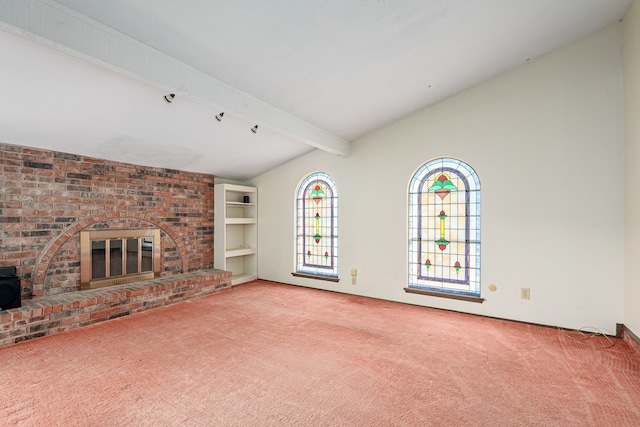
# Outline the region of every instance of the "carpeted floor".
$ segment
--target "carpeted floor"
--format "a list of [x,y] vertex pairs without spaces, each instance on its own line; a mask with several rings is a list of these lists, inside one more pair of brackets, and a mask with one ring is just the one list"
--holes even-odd
[[588,338],[551,329],[260,281],[238,286],[225,292],[10,347],[0,350],[2,397],[0,401],[0,426],[629,426],[640,426],[640,359],[623,341],[601,337]]

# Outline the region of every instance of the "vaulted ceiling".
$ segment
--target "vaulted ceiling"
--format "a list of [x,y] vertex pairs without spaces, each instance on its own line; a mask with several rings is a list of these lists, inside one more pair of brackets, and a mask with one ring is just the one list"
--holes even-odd
[[[516,67],[622,19],[632,0],[233,0],[1,0],[0,5],[0,94],[0,141],[138,164],[207,173],[228,179],[246,180],[315,148],[341,156],[349,156],[350,141],[391,122]],[[164,95],[175,93],[172,104],[165,102]],[[221,122],[214,117],[224,111]]]

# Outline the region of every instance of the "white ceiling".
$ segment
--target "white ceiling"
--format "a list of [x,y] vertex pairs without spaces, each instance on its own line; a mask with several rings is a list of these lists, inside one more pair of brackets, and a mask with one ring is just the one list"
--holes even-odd
[[[217,0],[1,0],[0,5],[0,94],[0,141],[139,164],[208,173],[224,178],[246,180],[317,147],[336,154],[348,156],[347,143],[373,130],[538,57],[621,19],[632,0]],[[169,105],[162,98],[168,92],[176,93],[176,100]],[[222,110],[226,113],[221,123],[213,117]],[[260,125],[256,135],[248,130],[255,124]]]

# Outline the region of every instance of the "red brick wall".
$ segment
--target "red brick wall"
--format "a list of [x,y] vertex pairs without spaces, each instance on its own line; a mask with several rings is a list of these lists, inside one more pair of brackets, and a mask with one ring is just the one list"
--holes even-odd
[[109,161],[82,156],[0,143],[0,266],[16,266],[22,279],[23,298],[80,290],[79,231],[85,229],[161,228],[162,232],[162,275],[201,270],[213,267],[214,176],[168,169],[148,167]]

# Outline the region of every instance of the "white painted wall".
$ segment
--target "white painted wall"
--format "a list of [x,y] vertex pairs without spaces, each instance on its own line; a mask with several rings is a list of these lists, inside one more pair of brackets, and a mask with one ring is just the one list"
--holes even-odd
[[638,191],[640,184],[640,122],[640,4],[636,0],[623,18],[623,49],[625,109],[625,295],[625,307],[624,324],[640,337],[640,275],[638,271],[638,265],[640,258],[640,247],[637,242],[640,237],[640,195]]
[[[623,321],[624,266],[623,259],[623,97],[621,51],[621,24],[616,24],[540,59],[405,118],[353,142],[351,158],[340,158],[316,150],[251,180],[260,193],[259,222],[259,278],[409,303],[571,328],[593,326],[615,334],[615,324]],[[440,155],[460,158],[476,169],[482,184],[482,295],[487,300],[482,304],[404,293],[407,280],[407,185],[413,173],[423,163]],[[340,283],[291,277],[294,264],[294,198],[297,184],[304,175],[315,170],[325,171],[335,179],[339,193],[339,243]],[[520,300],[520,287],[531,288],[531,300]],[[357,286],[351,285],[350,268],[358,268]],[[488,291],[489,284],[497,284],[496,292]]]

